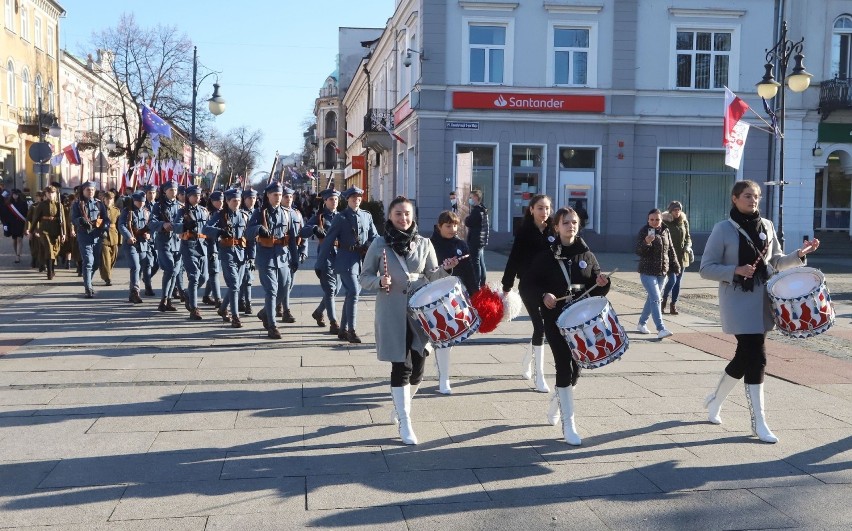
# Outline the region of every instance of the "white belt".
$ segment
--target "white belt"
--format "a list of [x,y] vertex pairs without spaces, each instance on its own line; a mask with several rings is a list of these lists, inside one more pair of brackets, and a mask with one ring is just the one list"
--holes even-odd
[[420,279],[424,277],[424,275],[420,273],[409,273],[407,274],[408,278],[408,282],[415,282]]

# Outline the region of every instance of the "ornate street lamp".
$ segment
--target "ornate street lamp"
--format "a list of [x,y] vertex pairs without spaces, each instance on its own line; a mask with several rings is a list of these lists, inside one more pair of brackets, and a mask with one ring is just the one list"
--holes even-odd
[[195,150],[196,136],[195,132],[196,128],[196,105],[199,85],[210,75],[215,75],[217,76],[212,97],[208,101],[208,108],[211,113],[216,116],[221,115],[225,110],[226,105],[224,100],[219,93],[218,74],[221,72],[210,72],[197,81],[198,62],[197,55],[197,46],[193,47],[193,74],[191,128],[191,137],[190,137],[191,151],[190,173],[195,176]]
[[[777,117],[779,153],[778,172],[778,180],[767,179],[765,186],[778,186],[778,234],[780,245],[784,247],[783,212],[783,195],[785,182],[784,169],[784,156],[785,80],[787,86],[791,91],[799,93],[805,91],[809,86],[812,75],[805,70],[803,63],[804,55],[802,54],[804,38],[796,42],[787,39],[787,24],[785,20],[782,24],[780,39],[772,48],[766,51],[765,73],[761,81],[756,84],[758,95],[765,100],[770,100],[778,96],[777,104],[775,110],[769,112]],[[791,56],[795,62],[792,72],[787,77],[787,70]],[[773,72],[776,62],[779,81],[776,81]]]

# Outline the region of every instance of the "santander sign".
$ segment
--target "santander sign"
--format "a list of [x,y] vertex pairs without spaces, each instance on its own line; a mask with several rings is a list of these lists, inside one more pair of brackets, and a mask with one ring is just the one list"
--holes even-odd
[[453,93],[453,109],[479,109],[556,112],[585,112],[602,113],[605,109],[605,96],[593,95],[566,95],[544,94],[477,92],[458,91]]

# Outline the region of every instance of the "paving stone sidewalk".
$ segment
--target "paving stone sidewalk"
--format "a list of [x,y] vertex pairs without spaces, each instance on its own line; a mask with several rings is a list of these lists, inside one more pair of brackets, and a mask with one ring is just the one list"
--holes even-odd
[[[0,528],[137,530],[292,529],[307,527],[362,529],[848,529],[852,516],[852,307],[846,289],[833,290],[838,320],[818,349],[808,340],[792,343],[772,333],[766,392],[767,417],[780,442],[771,446],[753,439],[744,392],[735,389],[723,412],[724,425],[708,424],[702,402],[734,349],[707,308],[715,288],[692,269],[685,275],[681,315],[665,317],[675,336],[662,341],[630,333],[630,348],[621,361],[583,374],[576,390],[577,423],[584,445],[570,448],[544,419],[548,398],[518,376],[530,326],[525,316],[453,349],[453,396],[439,395],[432,361],[411,413],[420,445],[405,447],[390,422],[389,365],[376,361],[373,340],[373,297],[367,293],[359,304],[361,346],[341,343],[309,319],[321,292],[310,267],[297,274],[294,311],[298,324],[283,327],[283,342],[267,341],[258,320],[246,317],[243,330],[229,329],[208,309],[201,324],[186,320],[186,313],[160,315],[152,298],[139,307],[126,304],[127,269],[118,269],[112,287],[98,287],[95,301],[84,300],[77,275],[63,270],[50,285],[27,267],[9,267],[8,240],[0,241],[0,278],[16,295],[1,294],[4,310],[0,315]],[[605,269],[619,268],[609,299],[628,331],[634,329],[644,299],[631,255],[599,255]],[[489,252],[490,280],[497,280],[505,258]],[[848,286],[852,271],[829,274],[829,286]],[[546,365],[552,386],[553,364]]]

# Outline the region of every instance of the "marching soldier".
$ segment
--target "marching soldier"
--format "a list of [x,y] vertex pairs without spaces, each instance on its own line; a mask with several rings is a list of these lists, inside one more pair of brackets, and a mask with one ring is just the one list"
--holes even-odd
[[291,270],[295,269],[298,259],[295,226],[289,210],[281,206],[283,187],[279,182],[273,182],[265,188],[266,199],[262,208],[254,213],[248,224],[247,235],[256,241],[256,264],[265,293],[265,306],[257,314],[267,330],[269,339],[282,339],[276,323],[275,307],[279,294],[286,290]]
[[[315,265],[315,272],[320,281],[323,292],[323,297],[311,317],[317,321],[318,326],[324,327],[323,311],[328,314],[329,322],[329,333],[336,335],[340,332],[336,312],[335,299],[341,284],[339,275],[334,272],[334,261],[337,254],[337,244],[330,249],[327,259],[321,263],[318,258]],[[339,202],[340,192],[333,189],[328,189],[319,193],[324,205],[310,218],[301,232],[301,236],[306,239],[312,237],[317,238],[318,246],[321,246],[334,219],[338,215],[337,208]]]
[[55,275],[55,265],[62,244],[65,240],[68,229],[68,222],[63,206],[57,199],[57,191],[52,185],[44,189],[44,200],[35,205],[32,220],[32,229],[34,238],[40,248],[40,253],[47,272],[47,279],[52,280]]
[[279,294],[279,303],[276,309],[276,315],[282,318],[282,322],[287,323],[295,323],[296,321],[291,312],[290,307],[290,294],[293,287],[295,275],[299,265],[305,261],[307,257],[307,240],[301,237],[301,231],[304,226],[304,219],[300,211],[293,207],[293,203],[295,191],[291,188],[285,186],[283,190],[282,207],[289,209],[291,215],[294,222],[297,235],[298,260],[295,267],[291,269],[291,273],[287,287],[282,294]]
[[161,300],[157,310],[161,312],[178,310],[172,305],[171,298],[180,269],[181,260],[180,255],[180,233],[175,231],[174,223],[176,223],[180,205],[176,198],[177,192],[177,183],[173,181],[168,181],[161,186],[161,196],[154,205],[149,222],[150,231],[154,236],[154,240],[158,263],[162,273],[162,285]]
[[102,243],[102,251],[99,270],[102,279],[107,286],[111,286],[111,273],[118,257],[119,236],[118,223],[121,212],[115,205],[115,194],[112,192],[107,192],[104,196],[104,203],[106,207],[109,220],[109,229],[104,232]]
[[[216,236],[206,239],[207,249],[207,256],[208,274],[203,296],[202,301],[205,304],[214,306],[218,308],[222,306],[221,293],[221,286],[219,276],[221,271]],[[209,212],[211,219],[223,209],[223,193],[220,191],[213,191],[209,197]]]
[[26,213],[25,234],[29,239],[29,245],[31,256],[31,268],[38,268],[40,272],[45,272],[45,267],[42,260],[42,251],[39,239],[35,237],[32,231],[33,225],[33,218],[38,204],[44,200],[44,192],[40,190],[35,193],[34,201]]
[[229,319],[233,328],[242,328],[237,301],[242,280],[248,259],[253,259],[254,248],[249,246],[246,231],[248,217],[240,207],[241,201],[241,189],[228,189],[224,195],[226,202],[225,207],[214,214],[208,223],[203,229],[209,240],[218,243],[218,254],[227,287],[224,299],[218,309],[218,313],[226,323]]
[[129,258],[130,280],[130,287],[129,302],[139,304],[143,302],[139,293],[141,275],[146,291],[146,296],[149,290],[153,292],[151,285],[151,266],[153,261],[152,244],[149,223],[151,214],[145,203],[146,194],[143,190],[132,193],[132,205],[124,209],[118,223]]
[[185,293],[186,298],[185,305],[190,313],[190,320],[201,320],[202,316],[198,307],[198,289],[205,281],[208,273],[206,236],[202,231],[210,218],[206,208],[200,205],[200,188],[196,186],[189,186],[185,191],[186,204],[179,212],[174,224],[174,231],[180,234],[180,254],[188,279],[188,288]]
[[[152,213],[158,195],[158,191],[156,186],[152,184],[147,184],[142,187],[145,193],[145,207],[149,213]],[[150,277],[153,278],[159,269],[157,253],[155,246],[151,244],[150,248],[152,256]],[[156,296],[150,284],[146,284],[145,291],[145,296]],[[152,233],[152,244],[154,237]]]
[[[251,298],[253,282],[253,273],[255,269],[254,257],[249,258],[246,267],[239,290],[238,301],[239,311],[245,315],[252,315],[253,311]],[[257,191],[253,189],[248,189],[242,195],[242,203],[240,209],[246,215],[247,219],[251,219],[256,209],[257,195]],[[256,244],[254,240],[250,239],[247,244],[252,257],[256,254],[255,250]]]
[[81,187],[82,197],[72,205],[72,222],[77,230],[77,239],[82,262],[82,275],[86,298],[94,298],[94,291],[92,287],[92,278],[94,271],[98,266],[101,255],[101,242],[104,232],[109,229],[110,223],[106,208],[103,203],[95,198],[95,186],[93,182],[86,182]]
[[342,284],[346,291],[343,313],[343,318],[338,335],[339,339],[355,343],[362,343],[356,332],[356,310],[360,289],[359,277],[364,256],[371,243],[378,235],[371,214],[360,209],[363,193],[360,188],[352,187],[343,193],[349,207],[335,217],[319,250],[317,259],[319,263],[326,263],[337,242],[337,253],[333,263],[335,272],[340,275]]

